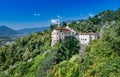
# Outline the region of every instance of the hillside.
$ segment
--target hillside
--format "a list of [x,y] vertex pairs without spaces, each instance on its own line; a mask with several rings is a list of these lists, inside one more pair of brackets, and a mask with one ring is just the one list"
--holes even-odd
[[18,34],[17,31],[14,30],[5,26],[0,26],[0,37],[7,36],[14,36]]
[[116,10],[106,10],[102,12],[99,13],[93,17],[89,17],[88,19],[84,19],[83,21],[83,19],[76,21],[71,21],[71,23],[69,25],[70,28],[72,28],[77,31],[86,32],[99,32],[102,27],[107,26],[111,24],[113,24],[117,22],[118,21],[120,21],[120,9]]
[[[31,34],[16,41],[17,42],[8,46],[3,46],[0,48],[0,70],[4,71],[5,74],[10,76],[10,77],[15,76],[15,77],[17,76],[20,77],[20,76],[30,76],[31,75],[31,76],[36,76],[39,75],[39,73],[44,74],[45,73],[46,74],[46,72],[42,72],[41,70],[44,68],[46,68],[46,71],[50,69],[51,66],[53,66],[54,64],[58,64],[60,62],[64,60],[71,58],[73,54],[73,55],[75,54],[78,53],[78,50],[79,50],[79,45],[76,44],[79,42],[77,40],[71,40],[71,43],[68,42],[62,43],[59,45],[56,46],[56,47],[51,48],[51,38],[50,37],[51,37],[51,35],[50,36],[51,32],[50,31],[45,31],[41,33],[35,33],[35,34]],[[71,43],[75,43],[72,45],[73,49],[70,48]],[[35,72],[38,72],[38,70],[41,71],[41,72],[40,72],[35,75]],[[39,69],[41,65],[43,68]],[[47,67],[43,65],[45,65],[46,62]],[[64,51],[67,51],[67,52],[64,52]],[[63,55],[63,54],[66,54],[66,55]],[[48,63],[51,63],[51,64],[48,64]],[[26,71],[26,72],[23,72],[23,71]],[[42,61],[40,62],[40,60]],[[29,70],[29,72],[27,72]],[[34,70],[33,72],[32,70]]]
[[[120,9],[115,11],[109,10],[105,11],[98,14],[91,18],[91,17],[85,20],[80,20],[79,23],[75,21],[71,22],[68,27],[70,27],[77,31],[88,32],[98,32],[102,29],[104,33],[103,33],[101,38],[96,40],[91,41],[85,50],[86,51],[86,55],[82,55],[78,53],[80,46],[77,39],[73,37],[70,41],[62,42],[58,44],[57,44],[53,47],[51,47],[51,31],[57,25],[51,25],[51,30],[45,30],[47,31],[41,32],[40,32],[28,35],[16,41],[16,43],[6,46],[6,45],[1,47],[0,50],[0,76],[5,77],[56,77],[119,77],[120,75],[120,18],[119,20],[120,14]],[[62,23],[61,27],[65,27],[67,26],[62,24],[64,23]]]
[[48,77],[119,77],[120,75],[120,45],[119,47],[120,41],[120,33],[119,35],[120,29],[119,31],[120,27],[120,22],[115,23],[117,24],[109,25],[109,28],[105,28],[104,32],[105,32],[102,38],[97,40],[92,41],[87,47],[86,50],[86,56],[85,58],[80,55],[76,55],[74,56],[69,60],[64,61],[58,64],[53,67],[52,71],[49,72]]

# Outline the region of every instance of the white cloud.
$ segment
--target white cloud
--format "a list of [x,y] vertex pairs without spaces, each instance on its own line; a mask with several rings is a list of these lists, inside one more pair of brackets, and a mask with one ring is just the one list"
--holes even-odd
[[39,17],[41,15],[39,13],[35,13],[32,15],[37,16]]
[[53,24],[58,24],[59,22],[59,20],[57,19],[52,19],[51,22]]
[[57,15],[57,18],[61,19],[62,17],[59,15]]
[[94,14],[88,13],[89,15],[89,17],[94,17]]

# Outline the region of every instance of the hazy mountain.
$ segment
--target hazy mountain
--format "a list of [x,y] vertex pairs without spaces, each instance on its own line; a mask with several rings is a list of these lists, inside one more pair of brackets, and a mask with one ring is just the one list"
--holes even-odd
[[30,33],[41,32],[45,30],[51,29],[49,28],[51,27],[47,27],[33,28],[27,28],[18,30],[14,30],[10,28],[3,25],[1,26],[0,27],[0,37],[7,36],[24,36],[30,34]]
[[14,30],[3,25],[1,26],[0,27],[0,37],[7,36],[15,36],[17,33],[18,35],[17,31]]
[[38,32],[42,32],[42,31],[50,29],[50,27],[41,27],[39,28],[28,28],[17,30],[18,33],[23,36],[28,34]]

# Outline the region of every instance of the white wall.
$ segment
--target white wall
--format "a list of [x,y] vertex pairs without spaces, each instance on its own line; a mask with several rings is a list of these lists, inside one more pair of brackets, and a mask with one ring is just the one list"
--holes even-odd
[[97,35],[93,34],[94,35],[86,35],[80,34],[82,35],[78,35],[75,37],[79,40],[80,44],[88,44],[90,41],[98,38]]
[[79,40],[81,44],[88,44],[90,41],[90,36],[88,35],[78,35]]
[[71,32],[67,31],[66,32],[62,32],[59,30],[53,30],[52,35],[52,41],[51,45],[53,46],[54,44],[59,43],[60,39],[65,40],[66,35],[67,36],[71,36]]
[[91,40],[92,40],[96,39],[96,35],[91,35]]
[[58,30],[53,30],[52,35],[52,40],[59,40],[60,38],[60,31]]

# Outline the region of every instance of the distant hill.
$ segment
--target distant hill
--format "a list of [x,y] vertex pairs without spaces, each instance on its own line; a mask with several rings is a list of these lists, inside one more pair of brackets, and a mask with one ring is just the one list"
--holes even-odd
[[1,26],[0,27],[0,37],[7,36],[14,36],[18,34],[17,31],[14,30],[3,25]]
[[28,28],[17,30],[18,33],[23,36],[25,35],[32,34],[36,32],[41,32],[45,30],[49,30],[51,28],[49,27],[41,27],[39,28]]
[[36,32],[41,32],[45,30],[49,30],[50,28],[51,27],[47,27],[33,28],[27,28],[18,30],[14,30],[10,28],[3,25],[1,26],[0,27],[0,37],[11,36],[24,36],[30,34],[32,34]]

